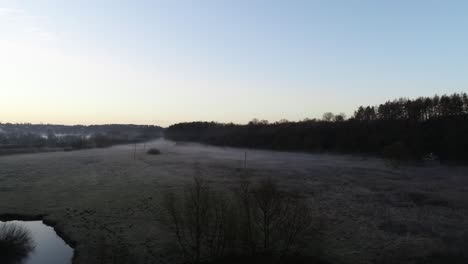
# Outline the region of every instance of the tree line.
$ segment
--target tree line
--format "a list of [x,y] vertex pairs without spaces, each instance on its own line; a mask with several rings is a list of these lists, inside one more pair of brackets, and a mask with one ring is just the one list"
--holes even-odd
[[360,106],[351,118],[347,119],[344,114],[325,113],[323,119],[308,119],[297,122],[283,120],[273,123],[263,120],[254,119],[246,125],[232,124],[225,124],[213,122],[195,122],[175,124],[166,129],[165,136],[170,139],[178,141],[195,141],[215,145],[283,150],[323,152],[359,153],[377,155],[388,155],[396,158],[413,159],[422,159],[429,156],[438,158],[442,161],[468,161],[468,98],[466,93],[411,99],[402,98],[386,102],[377,106]]
[[400,120],[423,121],[436,118],[444,118],[450,116],[468,114],[468,97],[466,93],[456,94],[430,97],[420,97],[414,100],[402,98],[384,103],[377,106],[369,106],[365,107],[361,106],[355,111],[354,119],[359,120]]
[[0,123],[0,155],[20,153],[47,151],[64,149],[65,150],[71,150],[100,147],[106,147],[118,144],[141,142],[160,137],[164,128],[157,126],[135,125],[110,125],[72,126],[44,124],[34,124],[24,123],[20,124],[4,123]]

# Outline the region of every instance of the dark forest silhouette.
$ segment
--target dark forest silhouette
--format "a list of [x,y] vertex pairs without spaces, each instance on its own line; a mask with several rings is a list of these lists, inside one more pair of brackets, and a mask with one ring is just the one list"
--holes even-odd
[[180,141],[194,141],[217,145],[273,149],[277,150],[324,151],[386,155],[403,159],[423,159],[427,157],[438,158],[443,161],[451,160],[458,161],[468,161],[468,97],[466,93],[428,97],[422,97],[412,100],[404,98],[386,102],[377,106],[361,106],[355,111],[354,116],[346,120],[343,114],[335,115],[326,112],[323,120],[314,119],[297,122],[292,122],[285,120],[273,123],[263,120],[255,119],[246,125],[226,124],[211,122],[201,122],[181,123],[170,126],[165,133],[167,138]]

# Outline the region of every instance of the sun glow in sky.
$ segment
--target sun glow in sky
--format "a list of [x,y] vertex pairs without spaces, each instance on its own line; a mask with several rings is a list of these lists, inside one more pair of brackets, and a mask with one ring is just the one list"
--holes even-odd
[[19,122],[77,124],[126,123],[169,125],[176,122],[199,120],[245,123],[254,118],[275,121],[284,118],[291,120],[319,117],[326,111],[352,113],[357,106],[380,103],[397,97],[412,97],[468,91],[468,1],[376,1],[338,0],[316,1],[216,0],[118,1],[0,0],[0,122]]

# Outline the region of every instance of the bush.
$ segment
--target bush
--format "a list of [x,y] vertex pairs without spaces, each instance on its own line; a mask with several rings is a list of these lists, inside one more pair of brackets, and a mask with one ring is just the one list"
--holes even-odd
[[148,150],[147,153],[147,154],[154,155],[160,155],[161,153],[162,152],[158,149],[156,148],[152,148]]
[[33,251],[35,246],[29,231],[22,226],[15,224],[8,223],[0,224],[0,263],[19,263],[29,255]]

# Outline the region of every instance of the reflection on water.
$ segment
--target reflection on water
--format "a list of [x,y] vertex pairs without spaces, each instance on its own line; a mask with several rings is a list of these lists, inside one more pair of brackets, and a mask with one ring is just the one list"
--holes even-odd
[[6,222],[0,222],[0,263],[6,263],[11,264],[15,263],[28,264],[70,264],[73,256],[73,249],[64,242],[55,232],[52,228],[42,223],[42,221],[10,221]]

